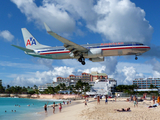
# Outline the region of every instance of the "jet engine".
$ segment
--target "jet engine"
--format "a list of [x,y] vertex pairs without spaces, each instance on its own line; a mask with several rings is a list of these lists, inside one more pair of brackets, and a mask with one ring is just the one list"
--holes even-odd
[[93,58],[96,57],[101,57],[102,55],[102,50],[100,49],[90,49],[88,52],[88,57],[92,58],[93,56]]
[[95,62],[99,62],[104,61],[104,57],[98,57],[96,58],[89,58],[90,61]]

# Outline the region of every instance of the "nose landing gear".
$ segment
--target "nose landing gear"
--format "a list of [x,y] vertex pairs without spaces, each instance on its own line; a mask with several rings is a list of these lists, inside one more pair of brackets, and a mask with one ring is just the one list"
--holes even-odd
[[137,58],[139,57],[135,56],[135,60],[139,59]]

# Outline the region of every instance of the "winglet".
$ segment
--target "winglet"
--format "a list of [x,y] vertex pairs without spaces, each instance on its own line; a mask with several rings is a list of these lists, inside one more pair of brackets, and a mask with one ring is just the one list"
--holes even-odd
[[46,29],[47,32],[51,31],[51,30],[47,25],[45,22],[44,25]]

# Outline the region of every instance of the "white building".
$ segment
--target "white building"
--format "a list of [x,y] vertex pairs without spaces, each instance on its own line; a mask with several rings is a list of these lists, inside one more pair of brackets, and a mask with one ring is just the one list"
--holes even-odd
[[117,81],[113,79],[99,79],[98,81],[97,79],[94,85],[94,87],[93,85],[90,92],[86,92],[86,94],[91,95],[101,94],[102,95],[112,95],[112,94],[114,91],[114,89],[117,85]]

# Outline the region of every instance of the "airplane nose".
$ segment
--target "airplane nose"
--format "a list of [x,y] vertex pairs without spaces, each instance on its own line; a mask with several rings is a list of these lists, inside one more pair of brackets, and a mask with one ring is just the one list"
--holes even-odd
[[151,49],[148,45],[146,49],[147,51]]

